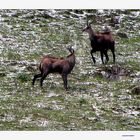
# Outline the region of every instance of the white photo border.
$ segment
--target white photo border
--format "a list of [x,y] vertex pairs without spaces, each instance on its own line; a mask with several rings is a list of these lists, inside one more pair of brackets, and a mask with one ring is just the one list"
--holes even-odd
[[[0,6],[1,9],[140,9],[140,0],[90,0],[0,0],[1,3]],[[17,140],[21,139],[32,140],[39,140],[37,139],[44,140],[53,140],[55,139],[60,140],[58,139],[64,140],[69,139],[90,140],[104,140],[102,139],[109,140],[128,140],[126,139],[132,140],[136,140],[140,138],[140,132],[138,131],[0,131],[0,136],[2,140]]]

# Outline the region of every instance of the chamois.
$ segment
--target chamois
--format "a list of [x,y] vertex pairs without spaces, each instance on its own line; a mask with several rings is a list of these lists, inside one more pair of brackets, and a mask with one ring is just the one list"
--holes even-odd
[[113,55],[113,61],[115,64],[115,42],[112,35],[110,31],[99,33],[95,33],[91,27],[91,23],[88,23],[88,19],[87,22],[87,27],[83,29],[83,32],[87,32],[89,35],[89,37],[91,44],[92,49],[90,53],[91,53],[92,59],[95,65],[96,62],[95,57],[93,55],[94,52],[99,51],[100,51],[102,63],[104,64],[103,55],[105,55],[106,59],[106,64],[109,60],[109,58],[107,52],[110,49]]
[[67,78],[68,74],[70,74],[73,69],[75,65],[75,53],[73,48],[72,47],[68,47],[70,48],[67,48],[71,54],[70,54],[65,58],[59,58],[48,56],[44,56],[42,60],[41,61],[39,68],[41,73],[34,75],[34,77],[32,81],[32,85],[34,85],[36,79],[41,77],[40,81],[40,85],[42,88],[43,84],[43,81],[46,77],[48,74],[53,73],[58,73],[62,76],[64,87],[67,90],[68,89],[67,84]]

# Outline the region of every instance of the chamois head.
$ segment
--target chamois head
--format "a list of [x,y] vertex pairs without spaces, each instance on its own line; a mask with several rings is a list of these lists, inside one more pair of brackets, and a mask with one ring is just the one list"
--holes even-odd
[[74,53],[74,49],[70,46],[66,48],[68,49],[67,50],[72,54]]
[[92,29],[91,26],[91,25],[93,22],[92,20],[89,24],[88,18],[87,17],[86,26],[83,30],[83,32],[85,32],[90,33]]

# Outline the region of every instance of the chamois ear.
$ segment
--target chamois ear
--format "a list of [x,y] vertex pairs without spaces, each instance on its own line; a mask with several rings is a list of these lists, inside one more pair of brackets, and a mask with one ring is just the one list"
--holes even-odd
[[95,21],[92,21],[94,20],[90,21],[89,26]]
[[91,26],[91,25],[94,21],[93,20],[89,22],[88,16],[86,16],[86,21],[87,27]]
[[67,45],[69,46],[66,46],[67,50],[69,50],[69,48],[73,47],[71,45]]
[[71,50],[71,46],[67,46],[66,48],[69,52]]
[[88,20],[88,16],[86,16],[86,25],[89,26]]

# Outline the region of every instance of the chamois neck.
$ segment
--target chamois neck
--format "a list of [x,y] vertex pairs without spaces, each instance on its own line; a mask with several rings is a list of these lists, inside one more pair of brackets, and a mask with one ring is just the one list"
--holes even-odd
[[73,65],[74,63],[75,65],[75,57],[74,53],[72,53],[66,57],[66,59],[69,63]]
[[88,33],[89,34],[89,38],[92,39],[95,35],[95,33],[91,27],[91,31],[90,29]]

